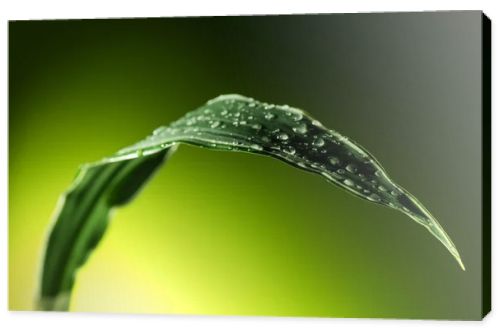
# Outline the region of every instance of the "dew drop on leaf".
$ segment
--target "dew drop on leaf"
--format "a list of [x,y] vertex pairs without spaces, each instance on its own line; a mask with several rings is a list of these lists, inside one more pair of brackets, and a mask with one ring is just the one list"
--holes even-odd
[[304,123],[300,123],[295,127],[293,127],[293,131],[296,133],[301,134],[306,134],[307,132],[307,127]]
[[277,138],[283,141],[285,141],[289,139],[289,136],[285,133],[279,133],[277,137],[279,137]]
[[261,151],[263,150],[263,147],[257,144],[251,144],[250,147],[251,148],[254,150]]
[[325,143],[325,141],[321,138],[317,138],[313,141],[313,145],[317,147],[322,147]]
[[220,122],[218,121],[214,121],[213,123],[212,121],[211,128],[215,128],[219,126],[220,124]]
[[342,182],[345,184],[349,186],[354,186],[354,182],[350,179],[346,179]]
[[347,171],[352,172],[350,173],[355,173],[357,170],[356,166],[353,164],[348,164],[346,167]]
[[368,198],[368,199],[372,201],[379,202],[381,200],[380,196],[374,193],[373,193],[369,195]]
[[269,113],[266,113],[264,117],[265,117],[266,120],[271,120],[275,118],[276,117],[273,113],[267,112]]
[[332,157],[334,156],[330,157],[329,158],[329,162],[333,165],[337,165],[339,163],[339,159],[336,157]]
[[294,147],[290,146],[286,146],[288,147],[284,147],[283,150],[284,152],[292,155],[295,154],[296,151]]
[[302,120],[303,116],[302,113],[298,112],[294,112],[293,117],[292,117],[294,121],[298,121]]

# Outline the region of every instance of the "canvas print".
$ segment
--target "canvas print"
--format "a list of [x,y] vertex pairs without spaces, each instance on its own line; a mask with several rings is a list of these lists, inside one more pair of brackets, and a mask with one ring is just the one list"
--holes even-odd
[[15,21],[9,22],[9,306],[11,310],[318,317],[347,317],[480,320],[490,310],[490,20],[480,11],[443,12],[65,20]]

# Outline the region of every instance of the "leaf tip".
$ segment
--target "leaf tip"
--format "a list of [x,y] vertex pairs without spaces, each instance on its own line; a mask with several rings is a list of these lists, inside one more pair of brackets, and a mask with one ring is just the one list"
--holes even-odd
[[455,259],[463,271],[466,271],[465,267],[457,248],[456,247],[449,236],[447,234],[438,222],[434,219],[433,220],[433,224],[429,229],[432,234],[442,242],[444,246],[445,246]]
[[456,258],[456,259],[458,263],[463,271],[466,271],[466,269],[462,260],[460,256],[459,254],[458,256],[458,252]]

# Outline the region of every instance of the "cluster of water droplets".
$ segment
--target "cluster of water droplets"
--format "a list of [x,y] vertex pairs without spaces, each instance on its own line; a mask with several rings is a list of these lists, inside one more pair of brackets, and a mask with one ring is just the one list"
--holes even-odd
[[205,140],[210,137],[210,146],[215,148],[246,150],[252,152],[274,155],[301,168],[319,173],[331,181],[368,200],[394,206],[398,206],[392,198],[400,195],[398,188],[386,177],[368,153],[358,147],[343,136],[334,131],[326,129],[319,121],[312,119],[300,110],[286,105],[282,106],[258,102],[252,99],[231,97],[226,99],[221,98],[210,101],[204,107],[189,114],[184,118],[173,124],[174,128],[182,128],[182,132],[191,136],[192,140],[196,141],[198,136]]
[[296,167],[322,175],[329,181],[362,198],[402,211],[427,228],[446,245],[458,260],[458,253],[444,231],[430,214],[414,197],[391,181],[378,162],[363,148],[335,131],[327,129],[318,121],[311,118],[301,110],[285,105],[280,106],[261,102],[237,95],[225,95],[214,99],[167,126],[160,127],[144,140],[120,151],[113,158],[118,159],[140,157],[177,144],[182,142],[215,149],[243,151],[271,156],[282,160]]
[[300,110],[286,105],[277,105],[259,102],[250,98],[234,95],[217,97],[205,105],[189,113],[169,126],[156,129],[150,137],[127,149],[143,154],[143,147],[165,147],[175,142],[185,142],[216,149],[244,151],[277,157],[297,167],[323,175],[330,181],[365,199],[392,207],[404,211],[415,214],[419,211],[410,201],[404,204],[399,200],[405,196],[405,192],[391,181],[376,161],[363,149],[347,138],[332,130],[327,129],[318,121],[313,119]]

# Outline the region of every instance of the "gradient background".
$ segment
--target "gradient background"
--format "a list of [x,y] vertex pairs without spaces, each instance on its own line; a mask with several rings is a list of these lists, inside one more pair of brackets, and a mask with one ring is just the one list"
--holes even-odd
[[427,231],[402,214],[354,197],[319,178],[272,159],[243,153],[216,152],[183,145],[132,204],[117,211],[102,242],[79,273],[71,305],[71,311],[342,317],[376,317],[480,319],[481,313],[481,12],[455,12],[449,13],[362,14],[334,15],[10,22],[9,27],[9,298],[10,310],[33,310],[42,253],[48,225],[59,195],[68,187],[80,163],[97,160],[144,137],[155,128],[174,120],[221,93],[238,93],[268,102],[292,105],[306,110],[323,123],[362,144],[380,160],[391,176],[420,199],[442,224],[460,251],[468,271],[463,273],[450,254]]

